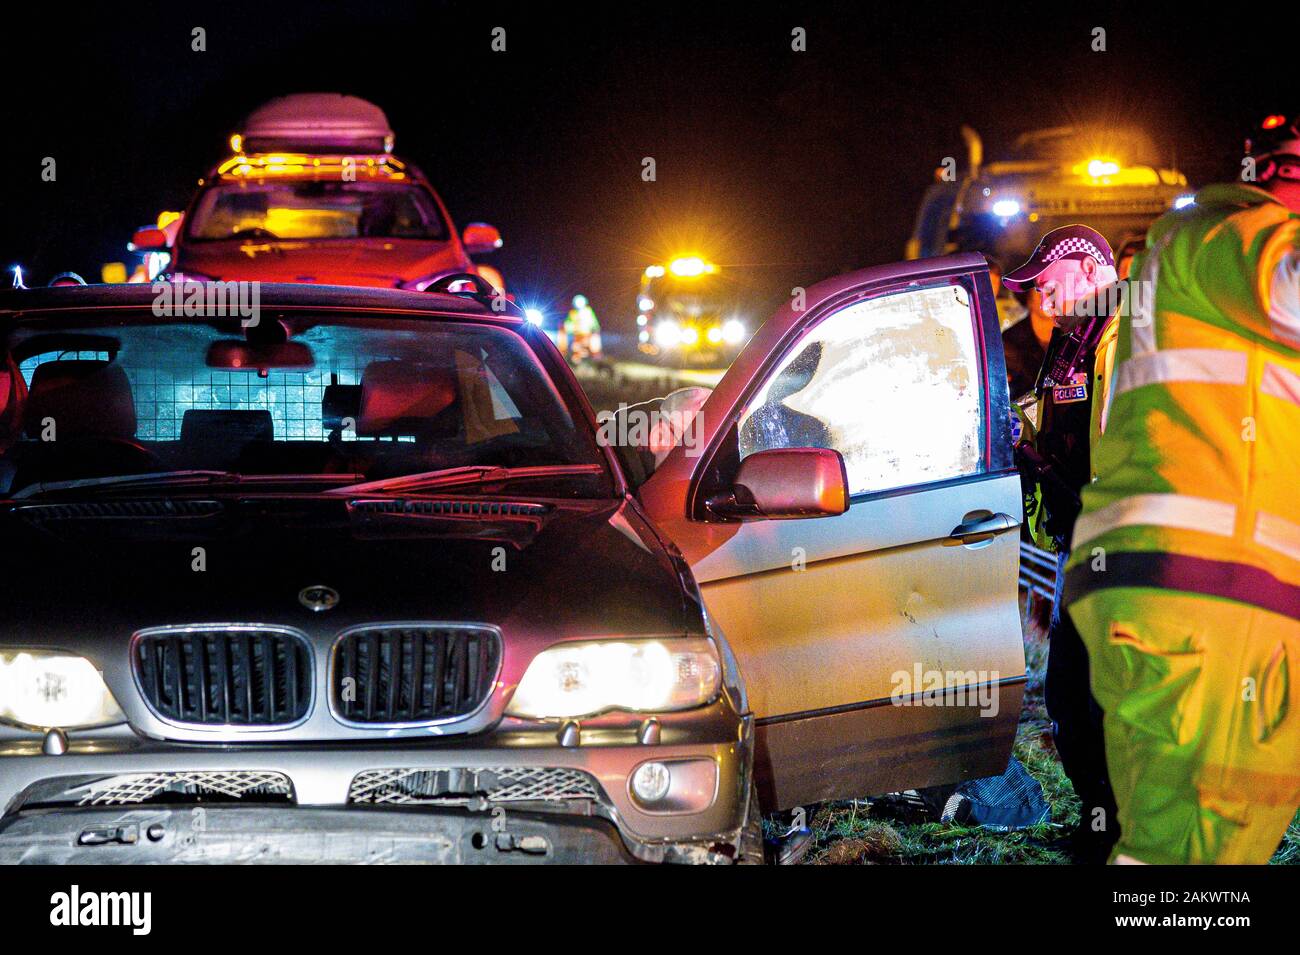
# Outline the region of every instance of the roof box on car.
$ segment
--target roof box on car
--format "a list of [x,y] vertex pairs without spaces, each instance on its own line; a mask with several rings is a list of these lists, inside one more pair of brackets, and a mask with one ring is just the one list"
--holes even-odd
[[249,153],[282,152],[377,154],[392,151],[394,134],[383,111],[375,105],[357,97],[335,93],[306,93],[277,97],[255,110],[243,122],[241,131],[232,136],[231,144],[235,151]]

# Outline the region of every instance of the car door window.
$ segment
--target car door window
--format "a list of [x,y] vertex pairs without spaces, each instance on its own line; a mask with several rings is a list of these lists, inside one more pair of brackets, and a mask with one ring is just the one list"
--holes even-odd
[[821,447],[839,450],[845,461],[852,496],[946,480],[980,472],[984,466],[984,412],[980,376],[980,357],[970,293],[965,285],[951,282],[916,288],[853,303],[832,312],[806,331],[787,353],[743,411],[738,428],[740,457],[772,448]]

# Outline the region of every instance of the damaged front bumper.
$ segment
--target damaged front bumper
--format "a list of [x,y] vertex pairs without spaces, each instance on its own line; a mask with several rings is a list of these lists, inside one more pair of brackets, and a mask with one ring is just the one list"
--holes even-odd
[[611,822],[598,818],[515,811],[500,815],[456,809],[412,809],[216,806],[180,808],[157,806],[133,809],[107,808],[38,809],[21,812],[0,821],[0,864],[498,864],[575,863],[620,864],[636,862]]
[[[0,863],[38,862],[313,863],[729,862],[734,857],[744,816],[752,750],[751,721],[745,717],[738,738],[700,742],[697,734],[669,733],[656,746],[631,745],[593,733],[577,747],[530,745],[540,734],[495,734],[482,745],[389,741],[385,744],[211,745],[142,739],[129,731],[72,740],[65,754],[44,754],[36,738],[0,740]],[[635,768],[647,759],[714,767],[713,780],[689,812],[651,812],[637,804],[627,783]]]

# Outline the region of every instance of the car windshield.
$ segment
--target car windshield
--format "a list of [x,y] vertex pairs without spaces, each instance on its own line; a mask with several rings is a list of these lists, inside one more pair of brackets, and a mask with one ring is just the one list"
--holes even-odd
[[519,489],[541,495],[595,497],[612,494],[609,473],[590,426],[572,410],[525,340],[509,328],[452,321],[332,314],[262,314],[256,326],[244,332],[238,319],[160,319],[147,312],[129,318],[118,310],[15,321],[0,338],[0,494],[127,474],[147,477],[125,482],[90,481],[101,489],[142,483],[191,486],[195,470],[236,480],[281,477],[314,489],[419,476],[397,485],[416,490],[438,472],[451,471],[451,483],[517,480]]
[[250,238],[294,240],[375,238],[444,239],[447,233],[443,219],[430,196],[418,184],[308,180],[222,182],[205,189],[189,219],[188,236],[193,240],[206,241]]

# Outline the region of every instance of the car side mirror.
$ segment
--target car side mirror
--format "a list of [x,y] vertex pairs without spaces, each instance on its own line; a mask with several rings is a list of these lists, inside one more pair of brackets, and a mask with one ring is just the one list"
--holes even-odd
[[834,516],[844,513],[850,505],[847,474],[842,455],[837,450],[820,448],[766,449],[749,455],[741,463],[730,491],[711,497],[707,503],[708,510],[719,517],[735,519],[795,519]]
[[467,225],[463,233],[462,241],[468,254],[482,254],[495,251],[503,246],[503,240],[498,229],[492,225],[480,222],[475,222]]
[[165,232],[161,229],[150,227],[136,231],[131,242],[131,250],[138,252],[153,252],[166,250],[169,246],[168,240]]

